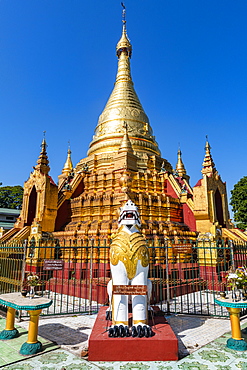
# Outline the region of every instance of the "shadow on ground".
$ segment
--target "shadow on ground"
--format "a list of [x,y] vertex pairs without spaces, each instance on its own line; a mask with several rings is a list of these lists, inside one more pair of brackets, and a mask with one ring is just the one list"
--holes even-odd
[[59,345],[75,345],[84,342],[88,340],[88,335],[80,331],[87,329],[91,329],[88,327],[80,327],[76,329],[73,329],[67,326],[60,324],[52,323],[54,324],[44,324],[39,326],[39,335],[46,339],[51,341]]
[[[203,325],[204,325],[208,318],[206,317],[199,317],[193,316],[189,317],[185,315],[169,315],[171,316],[166,316],[166,318],[178,339],[179,356],[179,360],[189,355],[190,354],[189,350],[184,344],[182,340],[182,338],[186,336],[186,335],[181,334],[183,331],[190,330],[194,328],[197,328]],[[195,347],[191,347],[192,350]]]

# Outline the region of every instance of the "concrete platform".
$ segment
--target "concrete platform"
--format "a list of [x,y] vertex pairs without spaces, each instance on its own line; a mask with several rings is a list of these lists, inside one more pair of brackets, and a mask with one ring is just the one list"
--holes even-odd
[[147,338],[135,338],[131,337],[123,338],[109,338],[106,331],[107,325],[110,326],[112,322],[107,322],[105,318],[105,312],[107,307],[101,307],[95,322],[89,341],[89,351],[88,360],[91,361],[178,361],[178,340],[170,326],[164,317],[156,314],[154,317],[154,325],[150,322],[154,336]]

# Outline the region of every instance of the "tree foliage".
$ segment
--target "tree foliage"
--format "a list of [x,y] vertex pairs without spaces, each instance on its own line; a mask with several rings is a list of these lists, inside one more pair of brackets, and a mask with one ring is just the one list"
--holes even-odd
[[20,209],[21,209],[23,196],[23,187],[19,185],[15,186],[0,186],[0,208]]
[[234,215],[234,219],[236,223],[238,228],[242,229],[246,229],[247,227],[247,176],[241,178],[234,186],[233,190],[231,190],[231,199],[230,204],[232,208]]

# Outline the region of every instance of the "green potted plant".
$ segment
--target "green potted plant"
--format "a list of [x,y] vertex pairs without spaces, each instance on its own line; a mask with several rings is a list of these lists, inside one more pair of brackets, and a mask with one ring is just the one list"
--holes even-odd
[[26,283],[29,287],[30,288],[29,292],[29,296],[31,300],[34,297],[35,293],[35,287],[41,285],[41,282],[39,276],[34,273],[29,273],[27,277]]
[[240,297],[240,299],[246,300],[247,298],[247,269],[244,265],[235,269],[232,266],[231,268],[227,276],[226,275],[227,281],[227,286],[231,288],[232,292],[232,296],[233,300],[236,300],[236,293],[238,290]]

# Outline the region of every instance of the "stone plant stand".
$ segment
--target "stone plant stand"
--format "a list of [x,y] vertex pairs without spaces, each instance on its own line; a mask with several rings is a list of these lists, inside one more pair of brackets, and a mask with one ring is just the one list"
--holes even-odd
[[233,302],[232,298],[228,297],[224,298],[219,298],[215,299],[215,303],[219,304],[221,306],[226,307],[230,315],[231,330],[232,338],[228,338],[226,346],[229,348],[234,350],[243,351],[247,350],[247,344],[243,338],[242,339],[240,324],[240,317],[239,315],[242,308],[246,308],[247,306],[247,301],[241,301]]
[[34,297],[31,301],[28,297],[24,297],[19,293],[9,293],[0,295],[0,304],[7,306],[7,310],[6,325],[5,329],[0,334],[0,340],[7,340],[15,338],[19,335],[18,330],[14,327],[15,317],[15,310],[25,310],[29,312],[30,318],[28,333],[28,337],[27,342],[23,343],[20,350],[20,354],[25,355],[30,355],[38,353],[42,351],[42,344],[37,340],[38,332],[38,326],[39,316],[43,308],[47,308],[52,304],[52,300],[41,297]]

